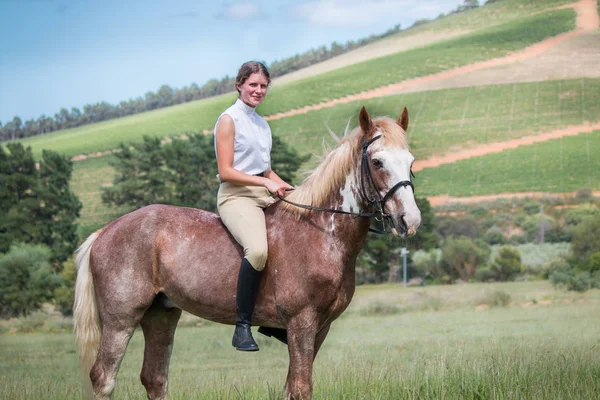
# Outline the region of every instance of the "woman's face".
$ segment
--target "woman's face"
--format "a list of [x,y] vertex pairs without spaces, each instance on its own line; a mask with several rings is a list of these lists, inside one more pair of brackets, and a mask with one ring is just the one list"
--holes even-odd
[[238,85],[237,88],[240,93],[240,99],[246,104],[251,107],[256,107],[262,103],[266,95],[268,87],[268,80],[262,73],[258,72],[250,75],[242,85]]

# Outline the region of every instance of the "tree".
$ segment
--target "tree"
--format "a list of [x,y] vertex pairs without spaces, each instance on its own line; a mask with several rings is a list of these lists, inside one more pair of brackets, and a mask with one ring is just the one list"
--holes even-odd
[[494,258],[491,269],[494,275],[494,279],[498,281],[504,281],[513,280],[518,273],[522,271],[523,267],[521,259],[521,255],[518,249],[512,246],[501,246],[496,257]]
[[450,237],[445,240],[442,249],[442,263],[446,268],[446,272],[455,279],[458,278],[467,283],[472,277],[473,278],[479,265],[483,265],[487,260],[491,251],[489,245],[481,240],[475,240],[462,236],[457,237]]
[[272,138],[272,148],[271,155],[272,169],[285,181],[293,185],[297,181],[296,173],[303,163],[309,160],[311,156],[310,154],[300,156],[296,150],[290,147],[277,136],[273,135]]
[[79,216],[82,205],[76,195],[71,192],[69,184],[72,174],[72,161],[65,157],[55,152],[44,150],[39,164],[37,193],[40,204],[36,217],[40,231],[39,241],[47,245],[52,250],[52,260],[61,264],[69,258],[75,249],[78,241],[76,220]]
[[[103,188],[102,200],[106,205],[127,205],[135,209],[150,204],[160,203],[199,208],[216,212],[216,194],[220,183],[217,178],[217,166],[214,150],[214,135],[192,134],[188,139],[173,139],[170,143],[162,144],[159,138],[145,136],[142,144],[120,145],[121,151],[115,154],[117,160],[113,165],[117,172],[112,187]],[[301,165],[308,157],[299,155],[296,151],[288,147],[281,140],[273,136],[272,167],[284,179],[291,179]]]
[[375,283],[378,284],[382,282],[382,275],[389,272],[390,268],[395,268],[398,250],[400,246],[400,242],[385,235],[380,235],[373,233],[369,233],[368,237],[364,246],[360,253],[358,263],[365,267],[365,269],[373,273],[375,277]]
[[574,263],[579,265],[581,269],[589,269],[588,267],[591,257],[594,253],[600,252],[600,215],[595,215],[577,225],[573,230],[573,237],[571,243],[570,257]]
[[163,152],[167,168],[170,172],[167,181],[171,188],[172,197],[169,201],[170,204],[204,209],[210,211],[216,211],[216,194],[220,183],[216,177],[218,172],[213,145],[214,135],[194,134],[186,141],[176,139],[171,143],[164,146]]
[[51,249],[52,263],[60,269],[60,265],[75,250],[77,243],[75,219],[79,216],[81,204],[75,195],[70,192],[69,185],[72,169],[72,161],[52,151],[44,151],[38,171],[30,148],[25,149],[19,142],[7,144],[8,154],[0,146],[0,252],[7,252],[13,243],[43,243]]
[[169,194],[166,182],[168,175],[164,170],[165,161],[162,152],[160,138],[144,136],[143,142],[127,145],[121,143],[119,152],[115,153],[116,161],[111,164],[117,171],[112,187],[103,188],[102,199],[106,205],[127,205],[133,208],[139,208],[150,204],[161,203],[169,203]]
[[19,143],[7,143],[6,148],[9,152],[5,152],[4,147],[0,147],[0,253],[6,253],[13,242],[36,242],[36,238],[39,237],[39,231],[34,217],[35,211],[39,204],[35,192],[37,182],[35,161],[30,148],[26,149]]
[[480,222],[474,215],[459,215],[455,216],[445,216],[435,217],[434,223],[437,235],[442,239],[454,236],[464,236],[474,238],[482,236]]
[[47,246],[20,244],[11,246],[9,253],[0,256],[0,318],[24,316],[40,308],[42,303],[51,299],[54,289],[61,285],[62,281],[58,276],[52,273],[50,262],[51,253]]

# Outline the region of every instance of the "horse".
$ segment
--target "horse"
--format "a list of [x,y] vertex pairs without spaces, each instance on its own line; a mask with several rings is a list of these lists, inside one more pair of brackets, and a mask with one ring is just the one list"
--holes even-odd
[[[412,157],[407,142],[408,113],[406,106],[398,120],[387,117],[372,118],[364,107],[359,112],[359,126],[343,136],[334,148],[296,189],[265,210],[269,245],[267,265],[262,276],[251,324],[287,334],[289,366],[284,389],[286,399],[311,399],[313,362],[334,321],[349,305],[355,290],[355,262],[367,236],[373,216],[386,220],[395,235],[414,235],[422,219],[415,200],[411,174]],[[136,326],[141,326],[145,340],[144,358],[140,377],[149,399],[167,399],[168,369],[175,332],[182,309],[202,318],[226,324],[234,324],[236,317],[235,299],[238,271],[243,252],[216,214],[197,209],[164,205],[149,205],[122,216],[90,235],[77,250],[74,319],[80,361],[93,397],[97,399],[112,399],[120,364]]]

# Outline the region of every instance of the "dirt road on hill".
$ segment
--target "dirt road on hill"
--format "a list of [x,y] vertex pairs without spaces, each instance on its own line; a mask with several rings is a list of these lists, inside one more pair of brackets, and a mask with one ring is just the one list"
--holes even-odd
[[424,160],[416,160],[413,164],[413,171],[416,172],[426,168],[430,168],[437,167],[444,164],[450,164],[460,160],[464,160],[473,157],[483,156],[488,154],[501,152],[507,149],[513,149],[523,145],[528,145],[568,136],[574,136],[585,133],[590,133],[596,130],[600,130],[600,123],[588,124],[573,126],[539,134],[534,136],[527,136],[507,141],[479,145],[466,149],[439,156],[433,156]]
[[560,9],[574,8],[577,13],[577,28],[586,31],[592,31],[600,28],[600,18],[597,11],[597,0],[580,0],[580,1],[555,8]]
[[[521,192],[519,193],[502,193],[491,195],[487,195],[464,197],[452,197],[447,195],[433,196],[426,197],[433,208],[435,207],[447,204],[456,203],[465,204],[469,204],[485,202],[491,202],[497,199],[502,198],[536,198],[548,197],[569,198],[573,197],[577,194],[576,192],[566,193],[535,192]],[[592,194],[595,197],[600,197],[600,191],[593,191]]]

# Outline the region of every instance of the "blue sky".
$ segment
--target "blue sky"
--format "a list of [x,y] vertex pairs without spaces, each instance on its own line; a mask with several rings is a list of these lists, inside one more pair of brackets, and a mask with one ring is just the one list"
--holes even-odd
[[406,28],[419,18],[432,18],[456,8],[464,0],[256,0],[206,1],[174,0],[170,1],[146,0],[95,1],[27,0],[0,0],[0,121],[4,124],[17,115],[25,120],[43,115],[52,116],[62,107],[69,108],[104,101],[114,104],[155,91],[164,83],[177,89],[195,82],[200,85],[212,78],[235,75],[240,64],[252,58],[269,63],[335,41],[342,43],[381,33],[399,23]]

